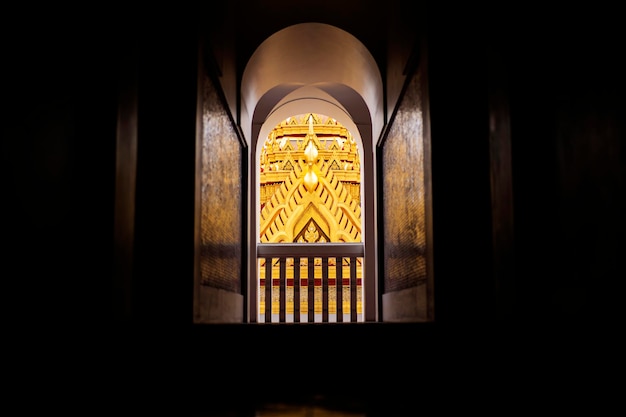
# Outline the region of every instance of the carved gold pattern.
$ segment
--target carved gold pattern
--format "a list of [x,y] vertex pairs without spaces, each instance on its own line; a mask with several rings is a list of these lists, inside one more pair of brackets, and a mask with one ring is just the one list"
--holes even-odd
[[314,220],[329,242],[361,242],[360,162],[357,144],[349,131],[334,119],[312,113],[292,117],[282,122],[271,131],[264,145],[260,159],[260,204],[261,208],[259,241],[265,243],[294,242],[302,230],[309,225],[309,220]]

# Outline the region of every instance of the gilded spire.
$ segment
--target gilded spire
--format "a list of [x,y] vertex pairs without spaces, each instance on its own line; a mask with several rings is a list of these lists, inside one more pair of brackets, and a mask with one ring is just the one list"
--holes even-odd
[[318,178],[314,170],[314,165],[317,161],[318,154],[318,150],[312,139],[310,138],[308,143],[304,152],[306,159],[308,170],[303,180],[305,185],[309,192],[313,192],[316,187],[318,182]]

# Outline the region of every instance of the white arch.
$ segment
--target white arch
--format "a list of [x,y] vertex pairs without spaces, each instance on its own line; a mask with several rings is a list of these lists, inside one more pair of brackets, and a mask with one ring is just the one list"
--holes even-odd
[[[319,23],[303,23],[287,27],[269,37],[255,51],[248,62],[242,76],[241,89],[242,94],[241,125],[245,137],[253,141],[257,138],[252,131],[253,124],[262,124],[267,116],[281,99],[290,93],[304,86],[316,85],[334,98],[346,108],[349,108],[352,119],[358,124],[370,124],[374,135],[378,138],[384,125],[382,77],[375,60],[371,54],[357,38],[345,31],[331,25]],[[354,103],[355,99],[361,100],[362,104]],[[347,91],[354,91],[352,95]]]
[[303,114],[311,112],[326,115],[330,115],[337,120],[353,134],[355,138],[358,137],[359,145],[363,146],[357,126],[353,121],[349,112],[342,104],[329,94],[317,86],[308,86],[296,89],[281,99],[267,116],[259,131],[258,138],[265,138],[277,124],[289,117],[298,114]]
[[[249,145],[249,178],[250,202],[256,202],[256,210],[249,212],[249,236],[250,276],[256,276],[256,245],[258,241],[258,217],[259,210],[256,185],[261,146],[270,130],[287,117],[308,112],[320,113],[334,118],[351,131],[360,146],[363,226],[362,233],[365,244],[365,261],[364,312],[366,322],[377,320],[375,197],[374,189],[376,184],[374,139],[381,134],[384,124],[382,77],[373,56],[357,38],[345,31],[331,25],[319,23],[302,23],[285,28],[266,39],[255,51],[244,69],[241,85],[241,129]],[[249,316],[252,321],[256,321],[256,285],[249,285]]]

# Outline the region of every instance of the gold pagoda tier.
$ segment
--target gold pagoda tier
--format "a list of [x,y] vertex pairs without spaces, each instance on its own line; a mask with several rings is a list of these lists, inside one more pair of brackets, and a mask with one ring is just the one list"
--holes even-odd
[[290,118],[277,125],[268,136],[261,153],[260,166],[260,204],[261,208],[260,243],[297,242],[361,242],[360,165],[357,144],[348,130],[332,118],[309,113]]

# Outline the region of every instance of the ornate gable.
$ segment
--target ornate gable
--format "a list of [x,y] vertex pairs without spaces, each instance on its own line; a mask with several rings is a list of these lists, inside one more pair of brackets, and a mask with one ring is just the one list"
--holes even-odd
[[[276,127],[269,136],[261,158],[261,190],[260,243],[297,242],[357,242],[361,241],[360,191],[360,172],[353,167],[359,166],[356,144],[347,130],[337,122],[332,119],[310,113],[302,116],[296,116]],[[328,126],[332,127],[334,136],[332,141],[320,141],[317,132],[322,131]],[[354,144],[351,152],[339,155],[337,135],[345,142]],[[280,166],[280,170],[269,170],[273,163]],[[283,141],[284,145],[280,150],[273,144]]]

